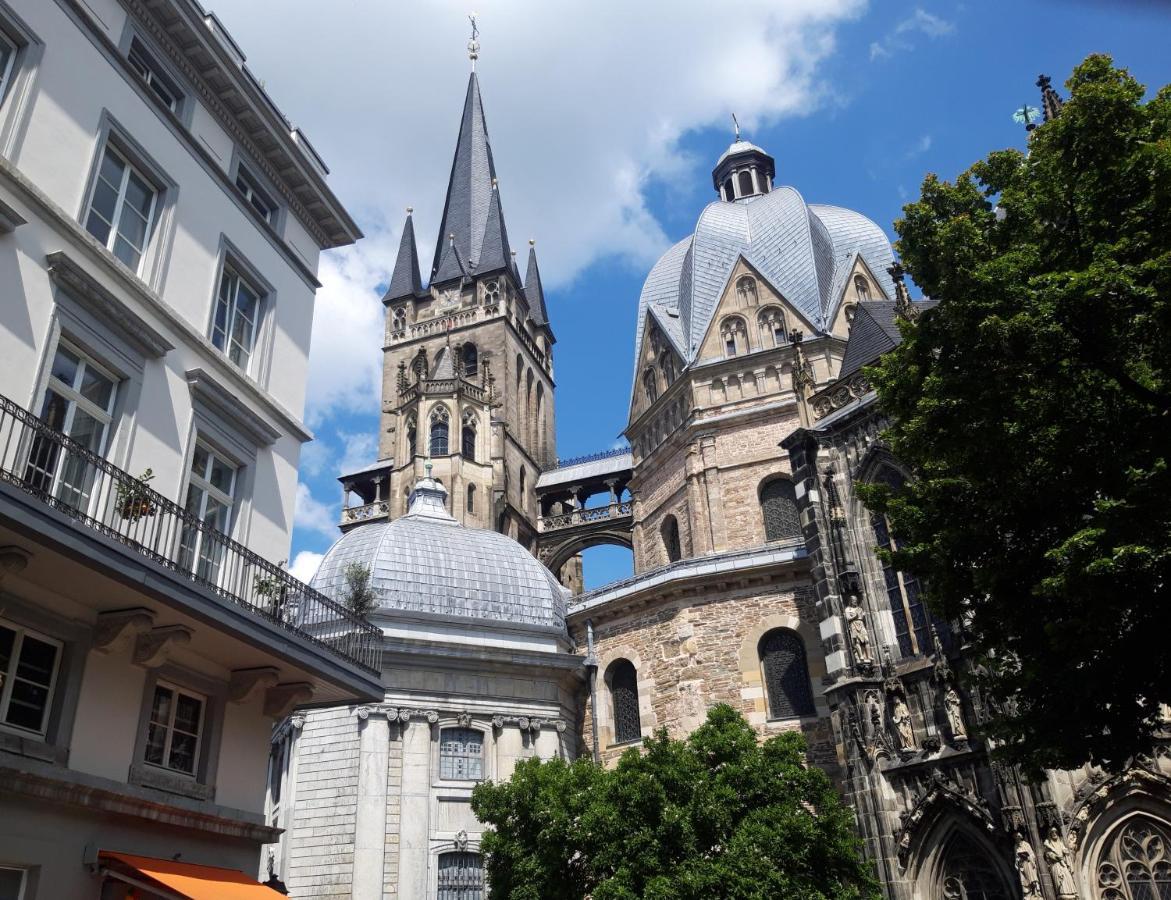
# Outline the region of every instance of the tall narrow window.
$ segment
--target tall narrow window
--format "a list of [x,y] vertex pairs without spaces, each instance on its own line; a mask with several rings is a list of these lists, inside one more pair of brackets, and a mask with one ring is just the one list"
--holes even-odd
[[674,382],[677,377],[677,367],[675,358],[669,351],[662,356],[661,367],[665,385],[668,386]]
[[658,394],[658,386],[656,376],[653,369],[648,368],[643,375],[643,382],[645,398],[648,405],[653,404],[657,398]]
[[860,274],[855,276],[854,281],[855,288],[858,301],[869,301],[871,298],[870,286],[869,281],[862,275]]
[[477,430],[475,424],[474,414],[469,411],[464,417],[461,429],[461,456],[470,461],[475,461],[476,455]]
[[0,866],[0,900],[25,900],[25,890],[27,882],[25,869],[6,866]]
[[678,521],[674,515],[667,515],[664,520],[661,529],[664,551],[669,562],[677,562],[681,557],[681,547],[679,535]]
[[234,364],[247,372],[254,347],[260,311],[260,292],[230,266],[225,263],[221,276],[212,326],[212,342],[219,350],[223,351]]
[[[50,428],[68,437],[85,451],[100,456],[104,454],[112,426],[117,384],[113,377],[72,347],[61,342],[55,354],[39,417]],[[85,455],[48,436],[36,435],[31,446],[24,477],[30,486],[53,497],[72,508],[84,511],[88,509],[96,471]]]
[[747,343],[746,328],[742,319],[734,316],[727,319],[721,324],[721,338],[723,342],[725,357],[735,357],[741,349],[741,342]]
[[392,331],[396,333],[404,331],[406,327],[406,312],[404,307],[397,307],[392,314]]
[[740,197],[746,197],[755,193],[753,185],[752,176],[750,171],[745,170],[738,173],[737,178]]
[[762,345],[767,346],[780,347],[788,343],[784,313],[780,308],[773,306],[762,309],[758,317],[758,321]]
[[472,484],[467,485],[466,508],[466,512],[470,515],[475,513],[475,506],[476,486]]
[[240,165],[237,169],[235,184],[251,207],[268,223],[272,225],[277,207],[266,191],[260,187],[258,179],[244,166]]
[[205,700],[199,696],[162,683],[156,685],[152,702],[144,758],[147,763],[189,775],[195,775],[203,724]]
[[463,370],[465,377],[473,377],[477,375],[479,370],[478,364],[479,360],[478,350],[475,344],[467,341],[463,346],[461,352]]
[[614,743],[624,743],[638,740],[642,737],[639,709],[637,674],[634,666],[629,660],[620,659],[613,662],[609,668],[608,673],[614,716]]
[[10,84],[18,49],[6,35],[0,32],[0,101],[2,101]]
[[61,652],[61,643],[5,621],[0,621],[0,724],[28,734],[43,736],[46,730]]
[[137,272],[154,224],[158,191],[152,182],[131,165],[125,157],[107,143],[96,177],[86,219],[86,229],[130,269]]
[[750,276],[742,276],[737,282],[737,294],[741,307],[755,307],[758,303],[758,293],[756,280]]
[[786,540],[801,536],[801,531],[793,483],[787,478],[775,478],[762,486],[760,498],[765,529],[766,541]]
[[724,190],[725,200],[730,202],[735,200],[735,194],[733,181],[731,176],[724,181]]
[[183,96],[173,79],[168,76],[152,55],[136,36],[131,42],[127,57],[129,64],[148,86],[162,104],[173,112],[177,112]]
[[483,732],[470,728],[443,728],[440,734],[440,778],[451,780],[467,780],[478,781],[483,779]]
[[[906,656],[930,652],[933,646],[930,631],[930,618],[922,600],[919,582],[914,576],[898,570],[888,562],[882,562],[882,568],[885,585],[901,655]],[[896,551],[902,548],[903,542],[892,531],[889,520],[885,516],[872,513],[870,517],[877,544],[880,549]],[[889,468],[883,468],[877,479],[895,490],[900,489],[905,480],[902,475]]]
[[482,860],[479,854],[471,852],[449,852],[440,854],[438,858],[438,887],[437,900],[484,900],[485,894],[484,888],[485,884]]
[[758,647],[770,719],[777,719],[810,716],[815,712],[811,685],[809,678],[804,645],[801,639],[795,632],[785,629],[776,629],[767,633],[761,640]]
[[429,444],[429,455],[433,458],[449,455],[449,414],[445,408],[440,407],[431,413],[430,421]]
[[197,442],[192,458],[185,507],[185,511],[192,520],[184,523],[180,543],[180,565],[194,573],[197,577],[215,584],[218,580],[231,521],[233,498],[237,474],[235,467],[203,444]]
[[406,428],[407,454],[409,460],[415,457],[417,449],[417,423],[413,415],[407,421]]

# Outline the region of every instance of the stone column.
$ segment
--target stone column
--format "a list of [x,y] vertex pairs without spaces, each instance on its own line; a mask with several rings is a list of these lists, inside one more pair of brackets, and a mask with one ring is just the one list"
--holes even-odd
[[496,743],[498,769],[495,780],[504,781],[511,777],[518,761],[526,756],[523,744],[523,737],[519,728],[514,725],[507,725],[498,730]]
[[359,713],[359,763],[356,806],[352,894],[353,900],[381,900],[383,893],[384,855],[386,815],[386,798],[389,732],[385,716],[372,716],[363,708]]
[[429,876],[428,872],[430,825],[429,821],[432,727],[426,720],[415,719],[404,726],[400,818],[399,896],[405,898],[424,898],[428,896]]
[[710,523],[707,512],[706,494],[703,483],[702,458],[698,443],[693,442],[687,447],[686,472],[688,505],[691,522],[691,533],[692,555],[697,556],[704,555],[712,551]]

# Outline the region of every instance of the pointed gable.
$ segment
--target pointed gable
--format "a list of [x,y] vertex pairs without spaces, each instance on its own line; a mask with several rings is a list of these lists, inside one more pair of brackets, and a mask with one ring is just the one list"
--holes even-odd
[[494,186],[492,192],[488,217],[486,221],[485,231],[476,266],[476,270],[481,273],[511,268],[511,250],[501,208],[498,189]]
[[530,245],[527,274],[524,289],[531,316],[535,324],[548,327],[549,321],[535,251],[535,246]]
[[422,292],[422,288],[412,216],[408,211],[401,238],[398,253],[389,286],[383,298],[383,303],[404,298],[416,296]]

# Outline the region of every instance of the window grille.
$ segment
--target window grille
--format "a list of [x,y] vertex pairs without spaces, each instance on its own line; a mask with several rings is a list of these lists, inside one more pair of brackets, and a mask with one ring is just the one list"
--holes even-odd
[[944,868],[942,895],[945,900],[1007,900],[1016,893],[1010,894],[1002,876],[996,868],[987,851],[978,846],[970,839],[961,835],[952,841],[947,853]]
[[783,540],[802,536],[794,487],[791,481],[785,478],[777,478],[767,483],[761,491],[761,503],[767,541]]
[[759,644],[759,654],[763,670],[770,719],[776,719],[809,716],[814,714],[814,704],[803,642],[797,634],[785,629],[777,629],[765,635]]
[[639,740],[642,736],[640,720],[636,669],[630,661],[622,659],[614,662],[610,669],[610,685],[613,705],[615,743],[622,743]]
[[440,743],[440,775],[441,779],[462,780],[483,780],[483,734],[480,730],[465,728],[446,728],[441,730]]
[[448,852],[440,855],[438,859],[438,900],[484,900],[485,895],[482,859],[479,854],[471,852]]

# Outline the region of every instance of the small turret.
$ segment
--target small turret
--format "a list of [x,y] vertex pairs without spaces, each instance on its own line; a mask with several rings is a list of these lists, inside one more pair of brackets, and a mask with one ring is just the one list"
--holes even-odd
[[735,140],[719,159],[712,173],[714,188],[722,199],[728,202],[766,194],[771,190],[775,171],[775,160],[763,149],[741,138],[738,122],[733,115],[735,127]]
[[388,289],[383,298],[384,303],[415,296],[422,292],[421,281],[412,216],[413,209],[408,207],[397,257]]

